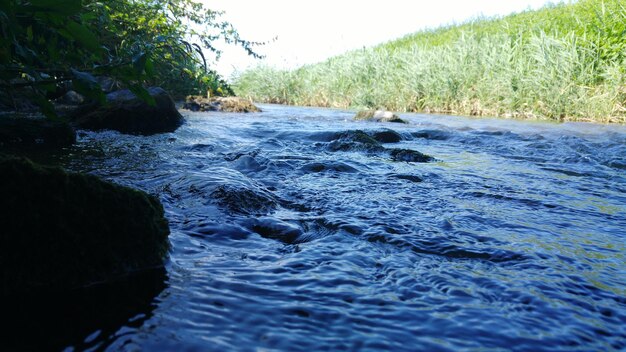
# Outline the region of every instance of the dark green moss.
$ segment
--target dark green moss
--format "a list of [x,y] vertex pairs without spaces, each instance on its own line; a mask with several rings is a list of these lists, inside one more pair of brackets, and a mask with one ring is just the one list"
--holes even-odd
[[401,149],[396,148],[388,150],[393,161],[410,162],[416,162],[421,163],[430,162],[435,160],[434,158],[428,155],[422,153],[418,151],[407,149]]
[[333,152],[340,151],[357,151],[376,152],[380,152],[384,150],[384,147],[375,139],[366,133],[360,130],[352,130],[338,133],[332,141],[328,145],[328,149]]
[[94,176],[66,172],[60,168],[38,166],[25,159],[6,158],[0,160],[0,212],[3,218],[0,230],[0,267],[2,271],[2,291],[4,295],[41,289],[62,290],[113,279],[143,269],[162,265],[168,250],[169,227],[161,205],[157,199],[143,192],[103,181]]

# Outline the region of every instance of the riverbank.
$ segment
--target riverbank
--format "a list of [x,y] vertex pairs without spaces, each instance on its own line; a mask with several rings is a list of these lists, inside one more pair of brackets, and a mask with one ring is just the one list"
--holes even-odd
[[261,102],[340,108],[381,108],[402,112],[442,113],[459,115],[552,120],[559,121],[591,121],[605,123],[626,123],[626,34],[626,8],[617,0],[585,0],[570,4],[552,5],[536,11],[530,11],[501,18],[481,19],[462,24],[424,31],[374,47],[355,51],[291,71],[262,67],[244,72],[234,82],[235,91],[240,96]]

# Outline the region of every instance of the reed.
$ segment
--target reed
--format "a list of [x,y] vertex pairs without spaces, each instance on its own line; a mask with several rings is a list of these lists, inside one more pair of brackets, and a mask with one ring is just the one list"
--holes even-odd
[[242,73],[233,81],[236,94],[261,102],[345,108],[383,108],[396,111],[441,113],[465,115],[607,122],[626,123],[626,7],[618,0],[582,0],[575,3],[554,5],[501,18],[477,19],[464,24],[424,31],[371,48],[353,51],[316,64],[289,71],[263,66]]

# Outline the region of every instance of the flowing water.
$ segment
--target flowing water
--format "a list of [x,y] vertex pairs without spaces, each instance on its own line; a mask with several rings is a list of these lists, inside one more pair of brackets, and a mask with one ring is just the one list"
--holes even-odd
[[[89,172],[157,195],[164,205],[171,230],[171,251],[161,287],[145,297],[142,308],[105,329],[97,324],[116,306],[90,316],[93,327],[77,340],[65,341],[65,347],[78,349],[206,351],[241,350],[528,350],[601,351],[626,349],[626,127],[585,124],[556,124],[405,114],[409,124],[381,124],[351,121],[354,112],[266,105],[260,114],[186,113],[187,123],[174,133],[147,137],[81,131],[80,144],[62,161],[69,169]],[[419,151],[436,158],[429,162],[408,162],[392,153],[393,148]],[[373,142],[357,129],[382,142]]]

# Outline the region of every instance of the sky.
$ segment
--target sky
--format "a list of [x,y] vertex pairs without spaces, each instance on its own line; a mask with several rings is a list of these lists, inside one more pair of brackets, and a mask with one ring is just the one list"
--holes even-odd
[[371,46],[401,37],[426,28],[435,28],[443,25],[462,22],[480,16],[504,15],[529,9],[535,9],[554,1],[548,0],[290,0],[199,0],[212,9],[226,12],[221,18],[231,22],[243,38],[250,41],[268,42],[256,51],[266,56],[264,60],[256,60],[246,55],[243,49],[235,47],[217,44],[224,52],[221,59],[214,65],[218,72],[228,79],[234,71],[241,71],[261,63],[280,68],[294,68],[306,64],[320,62],[330,57],[355,49]]

